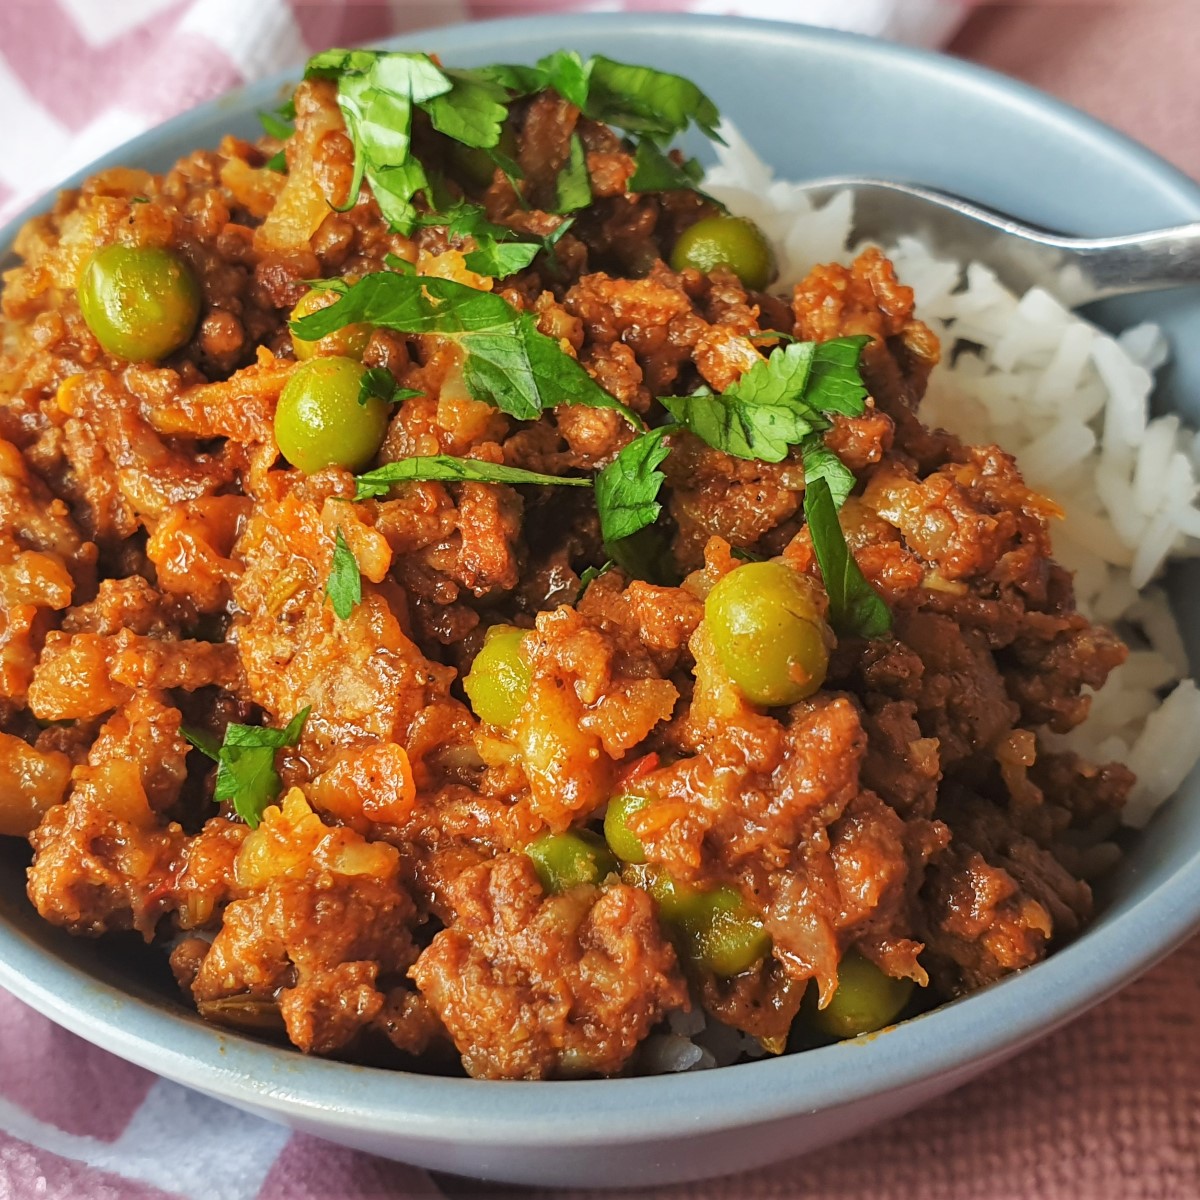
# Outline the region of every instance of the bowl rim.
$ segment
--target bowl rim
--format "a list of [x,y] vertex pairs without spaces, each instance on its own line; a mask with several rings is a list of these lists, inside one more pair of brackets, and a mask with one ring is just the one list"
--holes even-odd
[[[217,1029],[183,1009],[140,999],[43,950],[32,938],[0,919],[0,984],[40,1012],[88,1040],[154,1072],[255,1111],[351,1132],[403,1135],[446,1146],[467,1141],[489,1147],[536,1147],[558,1137],[594,1146],[704,1135],[847,1105],[957,1072],[984,1068],[1037,1040],[1130,982],[1200,928],[1200,859],[1197,855],[1118,917],[1100,922],[1034,968],[866,1039],[700,1073],[579,1081],[530,1082],[451,1079],[319,1059]],[[453,50],[487,42],[500,55],[533,37],[560,32],[565,41],[620,29],[647,37],[713,35],[747,46],[784,40],[800,51],[837,49],[867,62],[901,62],[1013,110],[1014,117],[1052,124],[1093,149],[1122,159],[1184,217],[1200,218],[1200,186],[1145,147],[1097,120],[1023,83],[947,55],[851,34],[776,21],[660,13],[563,15],[467,23],[406,33],[378,44],[400,47],[436,43]],[[300,68],[240,87],[160,124],[73,174],[59,187],[72,187],[100,168],[135,161],[165,148],[207,116],[261,105]],[[52,205],[56,187],[0,229],[0,255],[8,255],[20,226]]]

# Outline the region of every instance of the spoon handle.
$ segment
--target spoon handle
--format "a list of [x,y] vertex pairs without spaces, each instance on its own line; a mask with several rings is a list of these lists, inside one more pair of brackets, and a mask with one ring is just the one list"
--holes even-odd
[[1091,299],[1200,284],[1200,221],[1190,224],[1141,234],[1092,240],[1062,239],[1060,244],[1079,271]]

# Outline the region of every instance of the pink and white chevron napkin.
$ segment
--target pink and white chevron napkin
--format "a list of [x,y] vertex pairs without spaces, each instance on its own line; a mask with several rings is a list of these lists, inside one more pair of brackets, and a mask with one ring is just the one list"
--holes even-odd
[[[658,1200],[806,1197],[827,1200],[1196,1200],[1200,1192],[1200,951],[1198,940],[1113,1001],[983,1080],[919,1112],[816,1155],[731,1179],[640,1193]],[[669,10],[740,14],[831,25],[927,45],[942,45],[961,21],[964,6],[956,0],[392,0],[0,0],[0,221],[93,158],[160,120],[246,80],[300,64],[311,50],[454,21],[557,11]],[[154,1077],[80,1041],[0,991],[0,1200],[415,1200],[435,1197],[509,1199],[533,1194],[441,1177],[299,1136]]]
[[6,114],[0,138],[0,224],[71,173],[150,126],[241,83],[301,64],[312,50],[376,39],[395,33],[470,20],[554,12],[689,11],[767,17],[837,27],[929,46],[941,44],[963,20],[965,0],[385,0],[0,0],[0,112]]

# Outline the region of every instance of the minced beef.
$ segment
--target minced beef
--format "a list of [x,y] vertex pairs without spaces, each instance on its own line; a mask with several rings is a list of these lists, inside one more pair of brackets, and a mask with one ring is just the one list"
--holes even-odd
[[[749,293],[728,270],[675,272],[664,262],[679,232],[714,209],[695,192],[631,195],[632,156],[618,137],[551,92],[521,106],[515,148],[526,196],[500,171],[483,195],[490,220],[542,235],[555,230],[554,181],[580,135],[595,199],[547,256],[501,284],[473,273],[443,227],[391,233],[367,188],[345,212],[355,154],[328,81],[300,85],[286,177],[263,166],[271,148],[229,138],[161,175],[106,169],[24,227],[3,295],[0,422],[0,830],[33,842],[28,894],[44,918],[82,935],[125,929],[176,943],[172,961],[184,990],[211,1019],[284,1032],[303,1050],[371,1058],[385,1041],[409,1063],[444,1063],[450,1042],[472,1076],[532,1078],[619,1073],[665,1015],[695,1004],[780,1051],[810,983],[828,1001],[848,950],[947,998],[1032,964],[1089,918],[1091,890],[1078,876],[1083,838],[1123,804],[1129,773],[1044,750],[1037,734],[1073,728],[1124,648],[1074,611],[1069,577],[1050,557],[1051,504],[1026,488],[1010,456],[921,426],[917,406],[940,349],[884,256],[869,249],[851,266],[817,266],[789,297]],[[775,464],[735,459],[685,434],[670,440],[659,578],[639,581],[613,568],[580,593],[582,573],[606,559],[589,497],[488,483],[413,483],[357,503],[351,473],[332,467],[307,477],[281,461],[272,432],[275,405],[296,364],[286,319],[310,279],[380,271],[390,254],[432,274],[495,290],[527,312],[613,396],[654,421],[658,396],[729,387],[762,356],[748,335],[775,329],[805,340],[869,334],[861,367],[871,395],[861,417],[838,417],[824,440],[857,477],[841,517],[850,549],[893,616],[885,637],[841,639],[818,694],[778,710],[752,705],[725,674],[704,623],[704,596],[745,556],[778,558],[820,585],[797,454]],[[363,355],[416,395],[396,407],[378,461],[444,453],[557,474],[605,466],[632,436],[617,412],[568,406],[523,423],[470,396],[453,346],[378,330]],[[647,891],[615,876],[549,896],[522,849],[543,833],[598,826],[608,800],[634,783],[660,801],[629,819],[651,865],[690,885],[733,887],[771,935],[771,955],[731,980],[683,966]],[[74,287],[87,256],[112,241],[169,247],[191,266],[203,292],[202,315],[188,344],[156,367],[106,355],[81,315]],[[278,726],[310,707],[300,741],[278,755],[285,792],[254,831],[212,798],[214,772],[182,730],[219,737],[230,722]],[[508,730],[479,723],[460,685],[492,624],[525,627],[529,698]],[[325,597],[337,535],[349,545],[362,577],[363,600],[343,620]]]

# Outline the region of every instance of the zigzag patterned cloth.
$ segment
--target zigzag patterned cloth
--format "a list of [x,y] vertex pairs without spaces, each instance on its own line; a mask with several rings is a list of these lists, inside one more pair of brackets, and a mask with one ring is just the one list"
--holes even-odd
[[356,44],[402,32],[470,20],[556,12],[687,11],[767,17],[831,26],[930,46],[942,44],[963,20],[965,0],[4,0],[0,5],[0,110],[8,116],[0,142],[0,224],[17,214],[28,202],[108,150],[173,115],[245,82],[302,64],[310,52],[334,45]]

